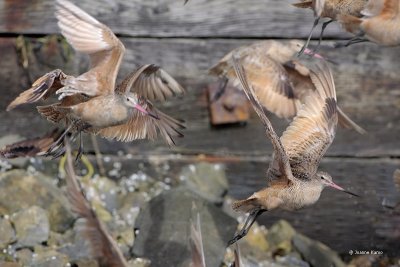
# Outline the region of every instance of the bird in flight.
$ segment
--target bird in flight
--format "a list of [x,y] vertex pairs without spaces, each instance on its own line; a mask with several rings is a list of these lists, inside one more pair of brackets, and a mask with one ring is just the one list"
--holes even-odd
[[323,189],[329,187],[357,196],[334,183],[331,176],[326,172],[318,171],[319,163],[335,137],[338,119],[335,87],[332,73],[326,64],[318,64],[315,70],[311,70],[310,77],[316,88],[317,94],[308,94],[304,103],[294,119],[280,138],[276,134],[257,96],[249,82],[245,71],[238,58],[234,54],[232,60],[235,71],[249,100],[265,127],[266,133],[273,145],[274,152],[272,161],[269,166],[267,174],[268,187],[256,192],[246,199],[233,202],[233,209],[250,213],[242,229],[228,244],[233,244],[247,234],[251,226],[259,215],[264,212],[276,209],[295,210],[314,204],[318,200]]
[[344,46],[348,46],[352,44],[369,41],[388,46],[395,46],[400,45],[400,0],[370,0],[365,8],[361,13],[365,16],[360,18],[349,14],[344,14],[339,16],[339,21],[346,30],[356,35],[355,37],[349,40]]
[[[221,91],[217,94],[222,95],[228,79],[236,86],[241,83],[237,76],[231,59],[234,54],[239,58],[241,64],[246,71],[247,78],[261,104],[264,108],[282,118],[290,119],[296,115],[305,99],[309,93],[316,93],[317,91],[310,77],[310,69],[304,65],[299,58],[294,59],[296,54],[304,44],[304,41],[294,40],[287,42],[272,40],[268,40],[254,43],[236,48],[227,54],[215,65],[209,71],[209,73],[222,78]],[[338,107],[337,110],[339,119],[339,123],[342,127],[351,128],[364,135],[365,131],[353,121]],[[306,53],[310,54],[317,58],[324,58],[320,55],[311,53],[307,48]]]
[[[60,101],[50,105],[37,107],[39,113],[52,122],[65,124],[66,129],[60,137],[49,149],[47,155],[58,156],[64,154],[63,139],[69,132],[73,132],[72,139],[84,132],[99,135],[106,138],[127,142],[138,139],[155,139],[159,133],[169,145],[174,145],[174,136],[183,136],[178,130],[185,128],[181,122],[163,113],[156,108],[151,101],[163,101],[172,96],[184,93],[184,89],[166,72],[158,66],[150,64],[139,67],[129,75],[116,87],[116,79],[125,51],[124,45],[107,26],[103,24],[78,7],[66,0],[56,0],[56,15],[61,32],[76,51],[89,55],[91,67],[88,71],[76,77],[65,74],[59,68],[44,75],[34,82],[31,88],[23,92],[7,106],[8,111],[22,104],[31,103],[54,96],[59,96]],[[78,152],[82,153],[82,137]]]

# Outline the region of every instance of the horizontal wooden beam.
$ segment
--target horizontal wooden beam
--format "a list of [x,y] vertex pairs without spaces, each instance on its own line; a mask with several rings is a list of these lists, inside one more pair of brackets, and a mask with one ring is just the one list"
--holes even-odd
[[[162,1],[154,0],[134,0],[130,1],[118,0],[71,0],[84,10],[111,28],[116,34],[134,36],[171,37],[238,37],[242,38],[247,37],[264,38],[268,37],[287,38],[305,38],[309,34],[313,21],[313,12],[309,10],[304,10],[293,7],[290,3],[295,1],[257,0],[201,0],[191,1],[184,7],[181,0],[166,0]],[[24,0],[0,0],[0,33],[48,34],[59,32],[54,14],[55,6],[55,0],[28,1]],[[339,26],[330,24],[326,32],[326,38],[343,38],[347,36]]]
[[[178,147],[172,150],[160,142],[135,142],[127,144],[109,141],[102,139],[101,146],[105,153],[115,153],[119,150],[135,153],[139,151],[143,153],[172,153],[199,154],[269,155],[271,151],[270,143],[266,138],[261,124],[254,114],[246,126],[233,127],[218,129],[212,128],[209,123],[208,107],[204,87],[217,79],[207,75],[207,69],[227,52],[237,46],[250,43],[250,40],[210,40],[182,39],[160,40],[122,38],[127,49],[127,53],[123,63],[119,80],[140,64],[151,63],[159,64],[180,81],[188,91],[187,96],[159,105],[161,109],[175,117],[185,119],[187,127],[184,138],[177,140]],[[364,136],[349,130],[339,129],[337,136],[327,155],[358,156],[368,157],[383,156],[400,156],[400,148],[397,134],[400,130],[400,106],[399,97],[400,77],[397,71],[398,60],[400,53],[398,49],[379,47],[373,44],[360,44],[344,49],[333,49],[330,42],[325,42],[320,52],[340,64],[332,65],[337,86],[338,102],[345,112],[369,132]],[[16,133],[27,136],[39,135],[52,126],[37,115],[33,106],[19,108],[10,113],[4,111],[8,103],[24,89],[29,88],[29,80],[33,81],[40,76],[55,68],[61,68],[70,74],[76,74],[84,71],[88,65],[87,58],[81,55],[74,55],[63,42],[54,37],[45,39],[27,38],[24,48],[15,49],[15,38],[0,38],[0,46],[3,56],[0,66],[0,82],[4,94],[0,100],[0,136],[11,133]],[[269,115],[278,134],[282,132],[289,122],[278,118],[273,115]],[[26,68],[22,67],[22,62],[26,62]],[[22,53],[23,49],[29,52]]]

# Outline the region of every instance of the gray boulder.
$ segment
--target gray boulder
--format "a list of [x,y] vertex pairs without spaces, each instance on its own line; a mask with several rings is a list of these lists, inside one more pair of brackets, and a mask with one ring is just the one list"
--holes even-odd
[[180,179],[184,181],[183,183],[191,190],[202,197],[212,202],[217,203],[222,203],[224,194],[228,191],[228,182],[225,173],[224,168],[219,164],[199,163],[189,165],[183,168],[180,174]]
[[48,240],[50,232],[50,227],[46,211],[39,207],[34,206],[30,208],[19,212],[14,214],[11,218],[14,225],[18,242],[17,243],[17,247],[32,247],[43,242]]
[[10,244],[16,241],[16,238],[14,229],[11,224],[9,220],[4,218],[0,218],[0,249],[4,249],[5,248]]
[[[139,231],[134,243],[133,250],[134,256],[144,257],[150,259],[152,267],[164,266],[187,266],[191,256],[189,241],[191,221],[195,219],[195,214],[199,213],[201,222],[201,227],[205,257],[207,266],[219,266],[223,259],[227,242],[234,235],[237,224],[236,220],[226,214],[220,209],[184,188],[177,188],[162,193],[158,196],[152,199],[141,211],[136,221],[136,227]],[[195,205],[197,212],[191,211]]]
[[341,260],[337,253],[325,245],[317,241],[312,240],[308,238],[303,235],[296,233],[293,237],[292,241],[294,246],[297,251],[301,254],[305,261],[309,262],[312,266],[317,267],[346,267],[345,263]]
[[74,217],[73,216],[69,209],[70,205],[64,193],[51,182],[51,178],[45,176],[41,174],[32,175],[22,170],[14,170],[1,174],[0,175],[0,214],[12,214],[21,210],[26,209],[34,205],[41,207],[47,211],[50,224],[52,231],[59,232],[63,232],[70,227]]

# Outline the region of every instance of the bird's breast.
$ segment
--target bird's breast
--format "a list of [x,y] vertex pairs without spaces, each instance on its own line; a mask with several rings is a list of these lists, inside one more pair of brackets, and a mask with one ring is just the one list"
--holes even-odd
[[301,185],[294,185],[286,189],[282,192],[280,197],[283,201],[280,207],[285,210],[297,210],[302,208],[313,204],[319,200],[322,189],[321,185],[305,185],[299,184]]
[[90,100],[84,103],[77,105],[73,110],[74,115],[78,118],[84,121],[92,126],[102,128],[109,127],[122,124],[128,120],[129,116],[129,111],[127,107],[119,103],[115,98],[111,97],[98,97]]

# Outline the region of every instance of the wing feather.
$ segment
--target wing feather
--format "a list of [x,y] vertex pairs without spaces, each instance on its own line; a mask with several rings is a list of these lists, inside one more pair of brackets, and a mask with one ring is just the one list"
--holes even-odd
[[317,90],[318,94],[311,94],[306,97],[304,103],[293,121],[283,134],[281,138],[282,143],[288,155],[293,175],[299,179],[311,179],[316,172],[320,161],[332,142],[335,136],[338,119],[335,88],[332,74],[328,66],[325,64],[318,66],[316,71],[312,70],[310,76]]
[[117,75],[125,50],[124,46],[109,28],[67,0],[57,0],[56,15],[61,32],[74,49],[80,52],[89,54],[92,68],[87,72],[76,78],[71,80],[69,85],[75,89],[83,92],[84,94],[92,96],[112,93],[115,88],[115,83]]
[[247,78],[246,73],[243,67],[240,63],[239,58],[233,55],[232,60],[235,72],[241,83],[245,93],[250,101],[254,109],[265,127],[266,133],[272,144],[274,148],[274,158],[270,165],[270,169],[276,170],[275,174],[281,178],[288,179],[292,179],[292,174],[291,169],[289,164],[289,160],[284,147],[281,142],[279,138],[275,132],[268,118],[265,113],[263,108],[249,82]]
[[130,142],[134,140],[143,139],[155,140],[159,133],[169,146],[176,145],[173,138],[177,136],[182,138],[183,134],[178,130],[186,128],[181,121],[179,121],[158,110],[148,102],[143,101],[140,105],[148,111],[156,115],[160,118],[158,119],[153,118],[138,111],[134,111],[133,115],[130,118],[127,123],[102,129],[89,129],[89,131],[109,139],[116,139],[117,141]]
[[157,100],[164,101],[168,98],[177,95],[183,94],[185,91],[183,87],[171,76],[165,71],[158,66],[152,64],[148,64],[140,67],[127,76],[116,89],[116,92],[125,94],[132,91],[141,96],[151,101]]

